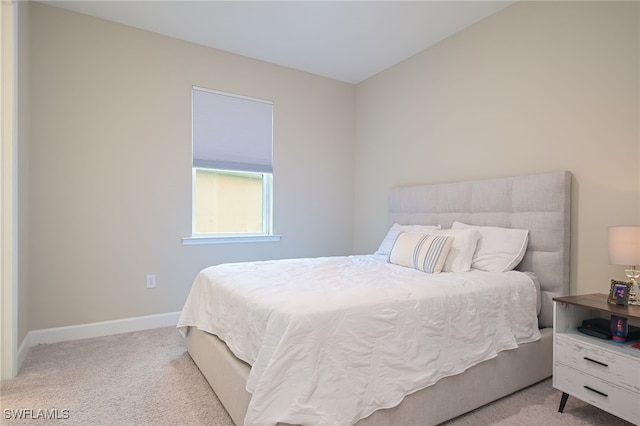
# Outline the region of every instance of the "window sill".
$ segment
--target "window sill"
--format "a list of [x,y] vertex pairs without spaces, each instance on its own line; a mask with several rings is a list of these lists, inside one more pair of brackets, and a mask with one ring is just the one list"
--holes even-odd
[[270,242],[277,242],[281,240],[281,235],[265,235],[261,234],[255,235],[239,235],[201,236],[182,237],[182,245],[201,245],[216,244],[239,243]]

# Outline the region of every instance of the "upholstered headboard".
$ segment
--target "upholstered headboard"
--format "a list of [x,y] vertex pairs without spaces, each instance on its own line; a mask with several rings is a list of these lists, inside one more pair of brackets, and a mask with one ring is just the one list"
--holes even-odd
[[450,227],[455,220],[474,225],[529,229],[529,240],[526,254],[516,269],[533,272],[539,280],[541,289],[541,309],[539,321],[541,327],[553,326],[553,297],[569,294],[570,255],[570,226],[571,172],[564,171],[551,173],[441,184],[418,185],[393,188],[389,196],[389,223],[435,225],[439,224],[444,228]]

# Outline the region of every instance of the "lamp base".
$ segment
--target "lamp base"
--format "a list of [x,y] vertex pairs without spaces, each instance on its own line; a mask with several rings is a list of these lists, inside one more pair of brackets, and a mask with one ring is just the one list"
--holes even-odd
[[638,270],[633,266],[625,270],[626,275],[630,280],[631,286],[629,294],[628,303],[630,305],[640,305],[640,291],[637,279],[640,278],[640,270]]

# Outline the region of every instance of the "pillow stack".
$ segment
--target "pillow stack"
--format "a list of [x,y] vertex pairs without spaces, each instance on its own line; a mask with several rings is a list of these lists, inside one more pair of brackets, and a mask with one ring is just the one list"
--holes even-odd
[[451,272],[466,272],[472,269],[493,272],[503,272],[512,270],[518,265],[524,256],[528,242],[528,230],[483,226],[468,225],[460,222],[454,222],[451,229],[440,229],[440,226],[405,225],[393,224],[376,253],[388,256],[388,262],[402,266],[409,267],[428,273]]

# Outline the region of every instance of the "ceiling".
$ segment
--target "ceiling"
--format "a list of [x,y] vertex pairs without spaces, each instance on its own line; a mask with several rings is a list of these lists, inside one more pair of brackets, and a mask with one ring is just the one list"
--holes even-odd
[[394,65],[457,32],[514,3],[510,1],[267,1],[109,1],[92,0],[73,1],[42,1],[51,5],[147,30],[195,43],[349,83],[356,84]]

